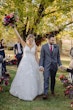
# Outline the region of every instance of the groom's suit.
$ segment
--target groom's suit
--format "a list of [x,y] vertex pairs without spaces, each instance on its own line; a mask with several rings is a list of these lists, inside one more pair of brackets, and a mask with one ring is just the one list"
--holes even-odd
[[47,95],[48,94],[49,82],[49,76],[51,79],[51,91],[53,94],[54,90],[55,82],[55,78],[58,67],[58,64],[60,66],[61,65],[60,56],[59,50],[59,46],[55,44],[53,45],[53,49],[51,53],[50,48],[48,42],[47,44],[43,45],[41,50],[40,61],[40,66],[43,66],[44,68],[44,94]]

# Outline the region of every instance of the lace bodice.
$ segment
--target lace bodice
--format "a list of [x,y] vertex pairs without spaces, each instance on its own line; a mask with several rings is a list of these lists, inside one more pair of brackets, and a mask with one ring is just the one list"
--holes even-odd
[[33,46],[30,50],[30,47],[26,45],[23,49],[23,57],[34,56],[35,56],[36,46]]

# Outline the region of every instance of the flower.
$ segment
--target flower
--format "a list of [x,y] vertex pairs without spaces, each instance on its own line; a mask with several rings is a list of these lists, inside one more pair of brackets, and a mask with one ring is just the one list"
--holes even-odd
[[65,75],[62,74],[59,78],[61,80],[67,79]]
[[11,13],[7,15],[6,13],[3,20],[3,25],[6,26],[11,25],[9,26],[13,26],[17,21],[18,23],[19,17],[15,14],[17,13]]
[[6,80],[5,83],[6,87],[9,83],[8,80]]
[[66,76],[65,75],[61,75],[59,78],[63,84],[64,87],[67,87],[69,84],[69,82]]
[[73,99],[73,84],[71,84],[65,75],[61,75],[59,78],[63,84],[63,85],[66,89],[64,92],[65,97],[67,94],[69,97],[69,98]]
[[68,95],[69,97],[69,98],[73,99],[73,85],[68,85],[70,86],[67,86],[65,91],[64,92],[65,96]]
[[65,97],[67,95],[69,95],[69,90],[65,90],[64,93]]
[[8,74],[7,73],[4,79],[4,77],[0,78],[0,85],[5,85],[6,87],[9,83],[10,75]]

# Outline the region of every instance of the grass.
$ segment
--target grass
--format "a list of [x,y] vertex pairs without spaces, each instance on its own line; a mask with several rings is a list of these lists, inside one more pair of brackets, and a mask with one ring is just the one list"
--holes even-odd
[[[34,100],[35,101],[30,102],[24,101],[10,95],[9,93],[10,85],[15,75],[16,71],[16,67],[12,66],[8,66],[10,67],[7,67],[10,73],[11,77],[9,86],[5,87],[4,86],[4,91],[0,93],[0,110],[72,110],[72,108],[70,108],[70,102],[73,101],[66,96],[64,96],[64,91],[63,93],[64,89],[64,86],[63,88],[62,84],[59,79],[59,75],[62,74],[64,72],[58,71],[56,79],[56,85],[55,90],[57,95],[55,96],[57,97],[53,97],[50,95],[50,91],[49,94],[49,99],[45,101],[41,99],[43,98],[41,97],[39,97]],[[69,60],[64,61],[64,58],[63,61],[62,61],[65,66],[68,66],[69,62]],[[67,73],[64,73],[65,74],[67,75]]]

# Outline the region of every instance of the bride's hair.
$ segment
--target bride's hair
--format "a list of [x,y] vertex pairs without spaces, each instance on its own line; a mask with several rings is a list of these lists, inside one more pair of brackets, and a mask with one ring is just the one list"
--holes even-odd
[[26,39],[27,40],[29,40],[31,38],[35,39],[35,38],[33,34],[29,34]]
[[31,38],[33,38],[33,44],[36,46],[35,40],[35,36],[33,34],[29,34],[26,39],[26,41],[30,39]]

